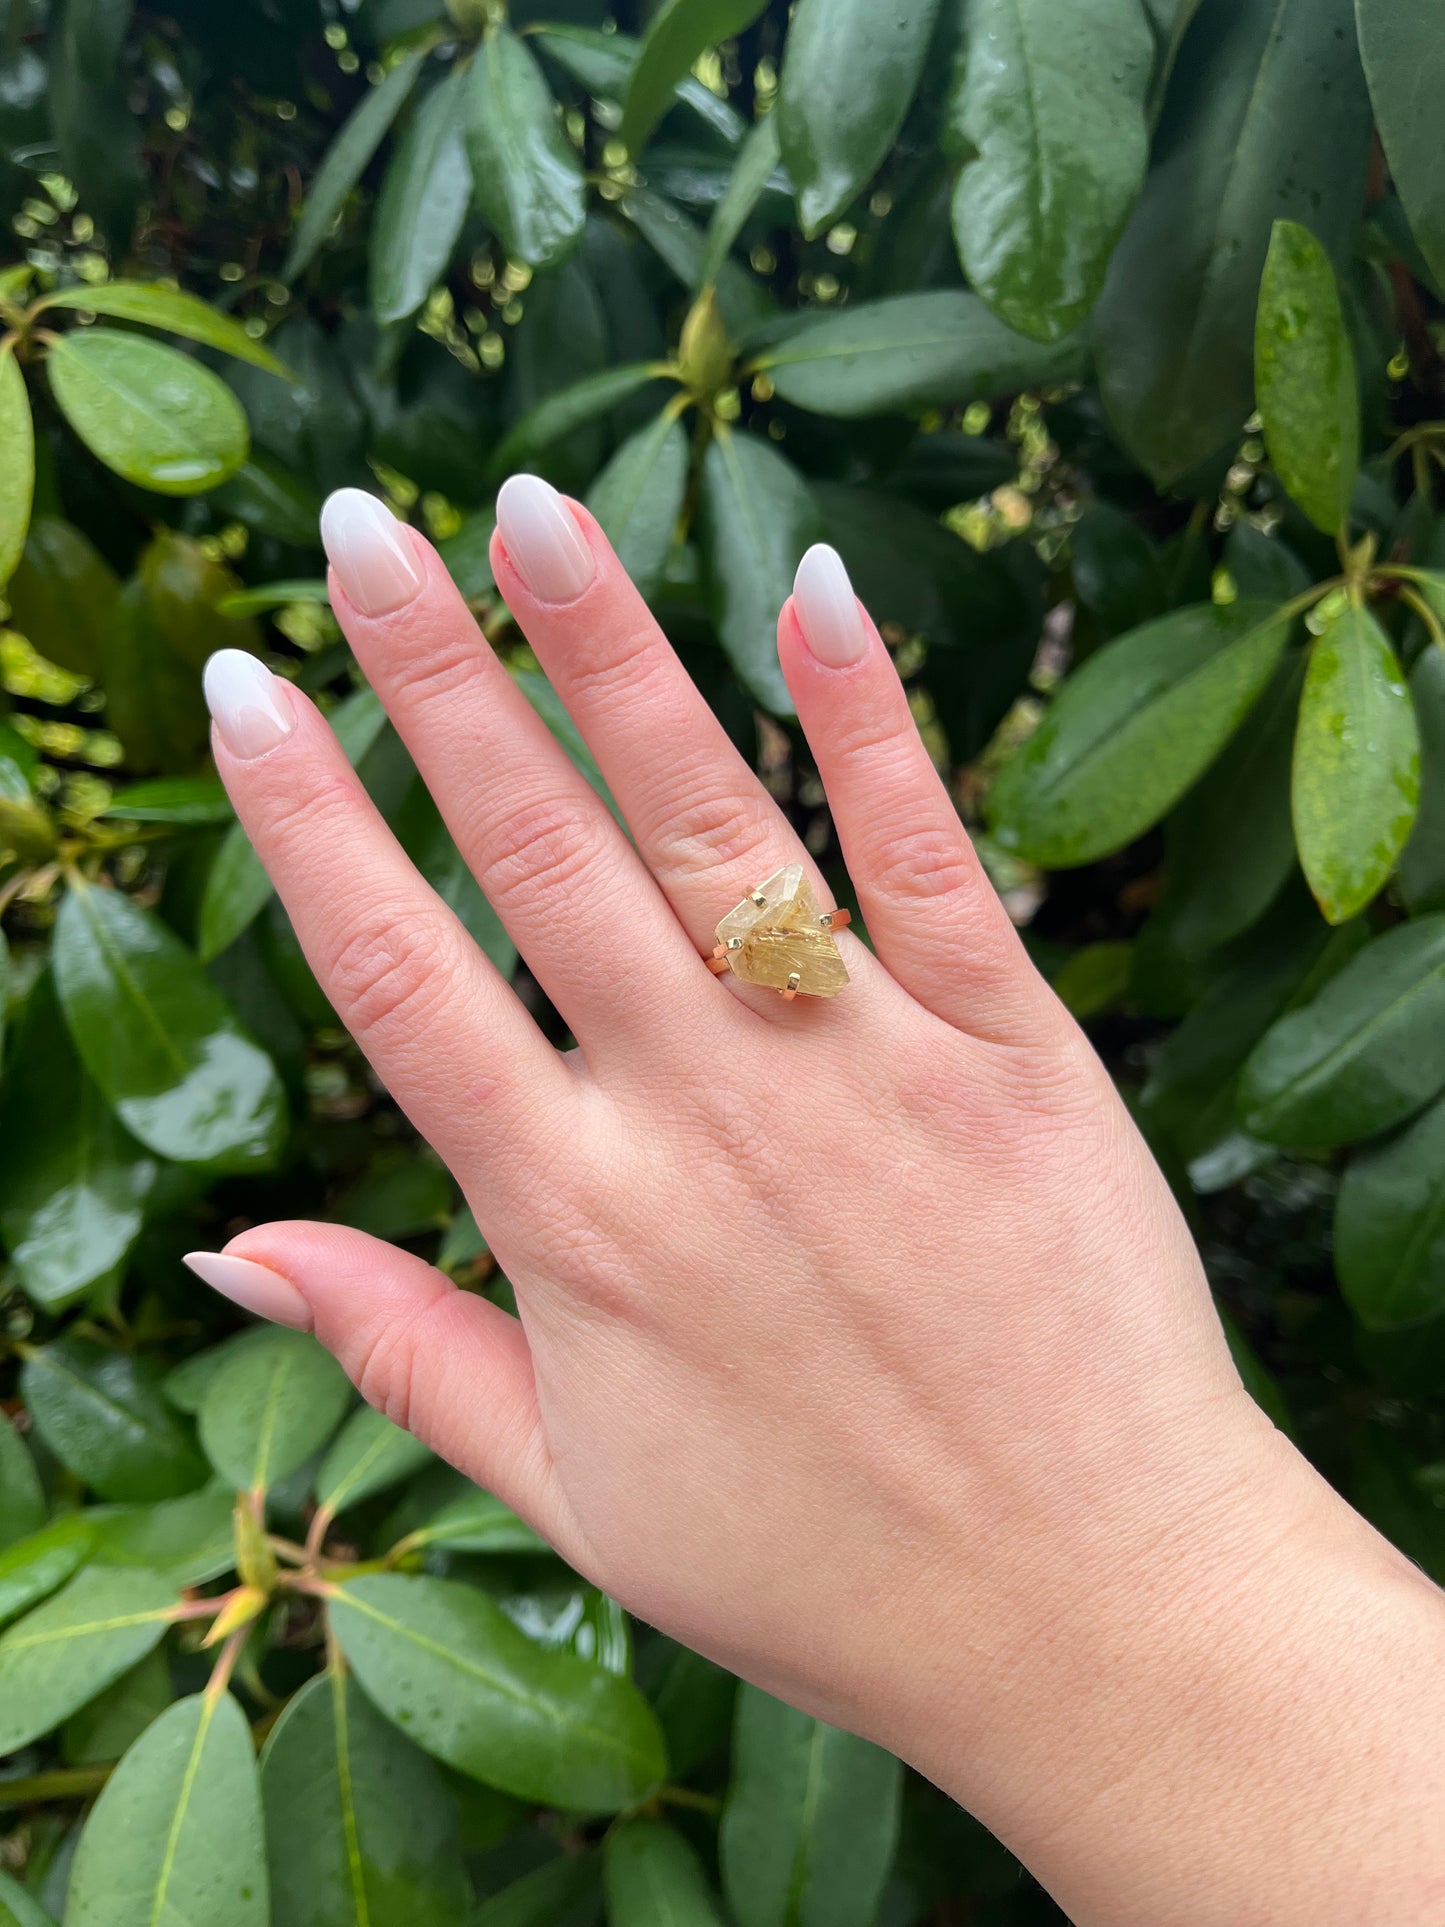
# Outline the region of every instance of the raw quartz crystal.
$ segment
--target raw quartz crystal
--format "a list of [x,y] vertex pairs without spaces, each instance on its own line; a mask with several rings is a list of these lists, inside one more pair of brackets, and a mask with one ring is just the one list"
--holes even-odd
[[793,864],[773,876],[719,924],[716,935],[733,974],[743,981],[783,992],[796,972],[798,994],[833,997],[850,981],[832,932],[822,924],[820,906],[800,864]]

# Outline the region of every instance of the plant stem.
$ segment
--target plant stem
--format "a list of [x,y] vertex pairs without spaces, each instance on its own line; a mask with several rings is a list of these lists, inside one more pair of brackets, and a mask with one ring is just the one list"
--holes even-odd
[[0,1809],[15,1808],[45,1801],[86,1798],[104,1786],[117,1764],[113,1762],[94,1766],[56,1769],[0,1783]]

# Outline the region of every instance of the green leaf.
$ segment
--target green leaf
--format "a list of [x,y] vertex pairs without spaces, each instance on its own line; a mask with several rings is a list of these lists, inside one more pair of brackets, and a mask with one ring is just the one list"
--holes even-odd
[[242,586],[233,573],[208,552],[198,540],[177,530],[160,529],[140,555],[137,571],[158,627],[175,655],[199,673],[211,655],[221,647],[239,648],[254,654],[263,646],[260,630],[253,621],[222,616],[219,605]]
[[175,1603],[174,1588],[155,1574],[84,1569],[59,1592],[0,1635],[0,1753],[10,1753],[49,1732],[136,1663],[163,1638]]
[[488,475],[497,478],[505,476],[533,456],[631,399],[657,378],[657,367],[651,363],[638,363],[609,368],[544,397],[518,421],[496,447],[488,460]]
[[33,1898],[24,1888],[7,1873],[0,1869],[0,1927],[57,1927],[57,1923]]
[[200,1490],[163,1503],[89,1508],[80,1516],[93,1534],[92,1563],[98,1566],[139,1567],[161,1575],[178,1587],[201,1585],[234,1569],[235,1555],[233,1522],[234,1488],[214,1480]]
[[183,662],[164,635],[144,584],[137,575],[124,585],[115,601],[103,642],[100,680],[106,692],[106,721],[124,745],[126,767],[138,771],[170,771],[195,765],[207,741],[208,719],[199,676],[191,665]]
[[921,75],[937,10],[935,0],[799,0],[787,36],[778,107],[782,155],[797,192],[800,222],[810,240],[838,218],[872,177],[893,145]]
[[589,490],[588,503],[628,574],[646,599],[656,594],[676,539],[685,498],[690,459],[688,438],[674,410],[669,408],[622,444]]
[[234,811],[221,783],[213,778],[168,777],[131,785],[114,794],[104,813],[109,819],[192,827],[231,823],[234,819]]
[[470,1927],[593,1927],[601,1917],[600,1866],[596,1850],[580,1854],[560,1855],[486,1899],[471,1917]]
[[50,348],[46,364],[55,401],[75,432],[97,458],[127,480],[165,495],[187,495],[202,492],[225,480],[245,461],[250,444],[246,419],[231,389],[195,359],[139,335],[95,327],[60,336]]
[[1445,650],[1432,646],[1421,655],[1410,675],[1410,689],[1422,738],[1420,807],[1413,830],[1400,858],[1398,876],[1401,894],[1412,911],[1445,910]]
[[631,1927],[724,1927],[722,1911],[710,1892],[700,1861],[690,1845],[674,1830],[657,1819],[637,1819],[611,1829],[604,1842],[604,1876],[609,1920]]
[[493,1495],[476,1487],[445,1506],[407,1538],[416,1547],[435,1546],[457,1552],[479,1554],[548,1552],[547,1543]]
[[1176,66],[1154,146],[1154,162],[1134,215],[1115,251],[1094,322],[1100,381],[1108,410],[1126,446],[1161,486],[1172,485],[1238,441],[1253,404],[1254,325],[1260,279],[1275,218],[1305,221],[1335,259],[1344,259],[1358,220],[1369,140],[1369,111],[1353,39],[1349,0],[1217,0],[1199,11]]
[[978,295],[952,290],[896,296],[843,308],[792,329],[779,345],[765,349],[754,359],[768,373],[779,395],[799,407],[843,419],[936,405],[961,404],[1068,378],[1081,370],[1081,348],[1075,340],[1045,346],[1018,334],[996,318]]
[[1287,645],[1290,624],[1265,604],[1240,601],[1226,607],[1205,604],[1179,610],[1111,642],[1068,679],[1034,735],[1003,769],[990,798],[990,822],[1000,845],[1049,867],[1073,867],[1123,847],[1160,819],[1219,753],[1268,682]]
[[705,246],[698,271],[702,285],[715,284],[737,240],[779,165],[780,151],[777,114],[768,114],[750,129],[735,163],[727,189],[715,208],[707,230]]
[[536,268],[561,260],[580,239],[586,216],[586,185],[579,160],[560,123],[556,102],[528,48],[509,28],[491,30],[478,48],[471,67],[465,105],[467,150],[474,176],[476,205],[512,257]]
[[354,1680],[334,1669],[310,1681],[287,1705],[264,1747],[261,1774],[273,1908],[289,1927],[460,1927],[468,1912],[470,1889],[460,1855],[454,1805],[432,1761],[375,1711]]
[[[240,824],[236,823],[223,840],[211,868],[202,897],[198,949],[201,961],[207,964],[224,951],[247,929],[274,894],[274,887]],[[342,749],[354,767],[360,763],[386,727],[386,713],[372,690],[363,687],[340,703],[329,719]]]
[[486,509],[467,517],[453,535],[438,543],[438,552],[462,595],[471,601],[496,588],[490,560],[490,542],[497,523],[494,509]]
[[1274,225],[1260,290],[1255,343],[1256,392],[1267,446],[1281,484],[1316,526],[1331,536],[1346,531],[1359,463],[1360,407],[1353,352],[1330,259],[1307,227],[1280,219]]
[[1382,1144],[1367,1147],[1351,1159],[1340,1187],[1334,1224],[1335,1262],[1344,1295],[1362,1324],[1374,1331],[1394,1330],[1430,1319],[1445,1311],[1445,1101],[1437,1102],[1406,1129]]
[[[393,817],[392,827],[404,850],[436,893],[458,917],[475,942],[503,976],[509,979],[515,974],[519,954],[499,917],[481,890],[424,783],[418,778]],[[394,1231],[376,1233],[394,1238],[404,1234]],[[450,1209],[449,1195],[442,1200],[442,1209]],[[376,1230],[369,1223],[361,1228]]]
[[[620,205],[623,212],[679,281],[694,293],[702,291],[708,248],[704,234],[678,208],[661,195],[639,188],[629,191]],[[736,336],[778,317],[775,305],[763,285],[736,261],[726,261],[718,271],[716,284],[719,308],[730,331]]]
[[54,977],[67,1024],[87,1069],[127,1128],[147,1147],[180,1162],[222,1164],[228,1169],[271,1164],[279,1150],[287,1125],[285,1097],[274,1065],[246,1033],[194,957],[158,918],[116,890],[74,884],[62,904],[54,938]]
[[352,1413],[326,1453],[317,1478],[316,1493],[318,1505],[333,1515],[397,1484],[434,1461],[430,1449],[379,1412],[364,1406]]
[[562,702],[546,678],[536,671],[516,670],[514,679],[575,766],[624,829],[626,824],[585,742]]
[[256,1323],[185,1359],[166,1375],[163,1386],[166,1397],[176,1408],[193,1416],[198,1414],[210,1386],[225,1364],[235,1355],[265,1346],[270,1342],[272,1327]]
[[1359,44],[1374,112],[1392,178],[1421,251],[1437,281],[1445,279],[1445,179],[1440,168],[1437,105],[1445,93],[1445,54],[1433,9],[1423,0],[1354,0]]
[[0,1140],[8,1148],[0,1172],[0,1226],[18,1281],[33,1299],[49,1308],[64,1305],[108,1275],[124,1260],[141,1229],[144,1204],[154,1182],[157,1168],[120,1126],[81,1064],[60,1015],[49,973],[30,994],[8,1068],[0,1110]]
[[46,1507],[40,1480],[28,1447],[9,1419],[0,1412],[0,1549],[37,1533],[45,1519]]
[[1370,611],[1347,602],[1333,615],[1312,646],[1299,715],[1292,774],[1292,812],[1300,860],[1319,906],[1330,923],[1342,923],[1365,907],[1388,880],[1414,825],[1420,794],[1420,738],[1411,697],[1388,637]]
[[701,472],[700,537],[719,640],[746,692],[761,705],[779,717],[793,714],[793,703],[778,663],[777,616],[791,593],[796,567],[809,546],[823,537],[822,517],[801,475],[771,445],[749,434],[734,434],[721,424],[705,455]]
[[639,155],[672,99],[676,86],[688,75],[698,57],[715,44],[741,34],[764,10],[767,0],[666,0],[652,13],[641,49],[631,73],[619,135],[632,156]]
[[1283,1017],[1266,1035],[1246,1065],[1239,1110],[1247,1130],[1268,1142],[1322,1149],[1370,1136],[1402,1121],[1445,1088],[1445,917],[1436,915],[1401,926],[1376,939],[1308,1005]]
[[226,596],[217,605],[219,614],[232,617],[254,616],[297,604],[328,604],[329,592],[326,580],[319,578],[285,580],[244,589]]
[[156,1648],[142,1661],[67,1720],[61,1734],[61,1752],[68,1765],[115,1763],[172,1704],[175,1694],[164,1649]]
[[873,1745],[794,1710],[745,1683],[739,1695],[734,1738],[733,1772],[721,1823],[720,1846],[725,1896],[739,1927],[871,1927],[897,1844],[902,1776],[901,1763]]
[[50,295],[37,305],[37,310],[70,309],[139,322],[205,345],[285,379],[288,369],[257,339],[250,334],[240,322],[193,295],[165,284],[116,281],[104,284],[72,287]]
[[337,1639],[367,1696],[428,1751],[476,1779],[519,1797],[586,1811],[609,1811],[639,1803],[657,1786],[667,1770],[662,1739],[651,1711],[631,1683],[567,1652],[547,1652],[521,1634],[492,1600],[470,1586],[430,1579],[378,1574],[345,1582],[331,1595],[331,1620]]
[[437,86],[416,111],[388,166],[372,224],[369,254],[369,298],[374,315],[383,324],[408,317],[420,308],[447,269],[471,200],[472,180],[462,133],[464,73],[459,67]]
[[66,1909],[68,1927],[156,1927],[163,1922],[205,1922],[206,1927],[266,1927],[270,1919],[259,1788],[250,1731],[239,1704],[227,1693],[209,1691],[177,1701],[133,1744],[104,1788],[82,1831],[73,1866]]
[[1102,502],[1087,503],[1071,533],[1074,588],[1080,602],[1093,615],[1106,640],[1164,615],[1169,602],[1168,585],[1160,554],[1134,518]]
[[205,1390],[199,1413],[200,1442],[216,1471],[239,1490],[265,1491],[289,1476],[326,1443],[339,1424],[353,1393],[340,1364],[310,1335],[274,1328],[266,1341],[235,1352],[220,1367]]
[[0,445],[6,449],[6,460],[0,472],[0,590],[10,580],[25,547],[34,490],[35,471],[33,423],[25,381],[11,344],[0,350]]
[[87,1561],[91,1544],[91,1532],[77,1515],[69,1514],[0,1552],[0,1626],[6,1625],[57,1590]]
[[152,1502],[192,1491],[206,1478],[205,1468],[187,1431],[161,1394],[159,1368],[133,1354],[107,1351],[89,1339],[67,1334],[27,1353],[21,1374],[21,1387],[38,1435],[60,1462],[102,1497],[118,1501]]
[[1008,326],[1041,341],[1057,341],[1084,319],[1100,294],[1111,254],[1139,194],[1148,158],[1146,106],[1155,55],[1154,34],[1135,0],[976,0],[967,11],[959,95],[952,111],[962,137],[976,152],[960,172],[953,199],[953,231],[970,284]]
[[403,57],[356,107],[329,150],[305,200],[282,272],[282,280],[292,283],[309,264],[328,235],[332,225],[413,88],[429,49],[418,47]]

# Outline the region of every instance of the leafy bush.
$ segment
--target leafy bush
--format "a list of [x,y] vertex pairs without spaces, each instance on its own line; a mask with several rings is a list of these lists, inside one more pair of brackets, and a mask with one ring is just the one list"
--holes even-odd
[[1250,1388],[1410,1555],[1445,1575],[1445,529],[1433,498],[1445,446],[1445,171],[1434,124],[1443,43],[1421,1],[1233,0],[798,0],[557,0],[363,0],[359,3],[9,0],[0,70],[0,191],[14,245],[0,275],[0,673],[0,1007],[7,1021],[0,1133],[0,1626],[0,1922],[140,1923],[183,1914],[214,1927],[702,1922],[829,1927],[1058,1918],[998,1846],[888,1757],[780,1706],[620,1614],[500,1507],[364,1407],[309,1338],[245,1329],[182,1277],[177,1255],[261,1218],[328,1215],[415,1246],[469,1289],[510,1298],[461,1199],[341,1033],[208,765],[199,668],[217,646],[247,646],[316,695],[411,855],[556,1031],[343,645],[325,603],[315,517],[329,487],[367,484],[433,533],[491,642],[580,766],[597,774],[498,601],[485,558],[498,479],[528,465],[590,500],[698,681],[848,897],[818,786],[779,677],[772,625],[804,546],[831,538],[894,646],[923,727],[1038,958],[1112,1065],[1200,1235]]

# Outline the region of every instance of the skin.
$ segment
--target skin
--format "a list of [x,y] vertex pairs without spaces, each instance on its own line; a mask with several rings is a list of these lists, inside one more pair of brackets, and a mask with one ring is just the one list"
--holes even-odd
[[889,657],[870,622],[864,659],[837,670],[811,656],[790,601],[780,615],[780,659],[821,772],[875,954],[841,936],[852,984],[838,1000],[785,1002],[706,972],[717,919],[786,862],[810,859],[695,690],[587,511],[571,504],[597,573],[572,603],[539,603],[496,542],[497,583],[590,747],[632,831],[630,845],[497,663],[429,545],[408,531],[426,579],[404,608],[369,619],[331,582],[336,613],[479,881],[578,1043],[562,1056],[399,852],[318,713],[294,691],[294,733],[251,761],[215,742],[217,764],[324,989],[389,1090],[453,1171],[517,1296],[519,1323],[411,1256],[336,1225],[275,1224],[246,1231],[227,1248],[289,1279],[364,1396],[510,1505],[628,1609],[779,1696],[894,1749],[979,1815],[1087,1927],[1420,1922],[1445,1920],[1445,1599],[1317,1478],[1241,1389],[1186,1225],[1098,1059],[1026,958],[922,745]]

